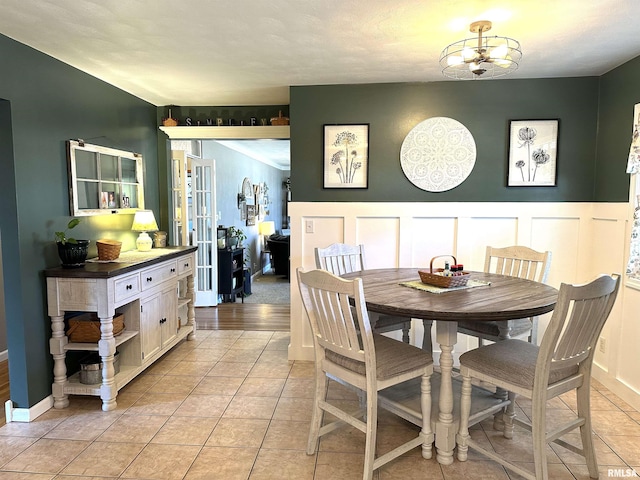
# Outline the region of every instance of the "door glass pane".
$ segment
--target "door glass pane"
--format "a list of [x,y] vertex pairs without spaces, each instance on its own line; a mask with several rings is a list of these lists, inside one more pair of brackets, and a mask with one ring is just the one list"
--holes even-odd
[[101,179],[104,181],[118,181],[118,158],[112,155],[100,154],[100,167]]
[[78,178],[89,179],[98,179],[97,170],[97,153],[82,150],[75,149],[76,169],[76,174]]
[[211,185],[211,178],[212,176],[211,167],[206,166],[208,167],[204,167],[203,175],[204,177],[204,182],[203,180],[204,186],[204,190],[210,191],[212,190]]

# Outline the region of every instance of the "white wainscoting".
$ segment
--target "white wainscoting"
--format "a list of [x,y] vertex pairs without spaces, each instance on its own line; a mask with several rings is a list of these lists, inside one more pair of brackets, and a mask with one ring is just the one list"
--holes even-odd
[[[470,270],[482,270],[486,246],[526,245],[537,250],[550,250],[553,256],[548,283],[557,288],[561,282],[573,283],[590,281],[598,273],[625,273],[630,231],[631,209],[627,203],[357,203],[293,202],[289,205],[291,224],[291,340],[288,357],[292,360],[313,360],[313,345],[308,322],[301,303],[295,273],[298,267],[315,269],[314,248],[337,242],[365,245],[368,268],[401,267],[428,267],[431,257],[443,254],[452,254]],[[640,409],[640,366],[637,361],[637,344],[640,337],[640,291],[623,286],[611,316],[603,331],[604,351],[597,350],[594,365],[594,377],[636,408]],[[455,352],[456,357],[476,344],[474,340],[461,334]],[[421,321],[413,320],[411,342],[421,346],[423,331]],[[540,339],[548,323],[549,314],[540,319]],[[304,233],[307,220],[313,222],[313,233]]]

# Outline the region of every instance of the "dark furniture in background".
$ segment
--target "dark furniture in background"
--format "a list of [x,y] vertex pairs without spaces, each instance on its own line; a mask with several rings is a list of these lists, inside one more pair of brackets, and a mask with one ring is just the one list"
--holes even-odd
[[242,302],[244,302],[244,270],[243,268],[244,248],[238,248],[233,250],[218,250],[218,294],[223,296],[223,302],[235,302],[237,295],[241,296]]
[[274,234],[267,239],[268,246],[271,253],[272,263],[273,268],[276,275],[283,275],[289,278],[290,266],[289,257],[290,259],[290,236]]

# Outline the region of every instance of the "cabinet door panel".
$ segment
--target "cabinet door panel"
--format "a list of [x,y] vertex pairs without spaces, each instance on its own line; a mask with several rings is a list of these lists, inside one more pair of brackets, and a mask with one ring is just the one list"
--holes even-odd
[[165,344],[173,340],[177,335],[177,286],[172,286],[172,287],[163,291],[161,295],[161,309],[160,313],[161,321],[161,337],[162,347],[164,348]]
[[141,302],[141,317],[140,315],[141,330],[140,334],[142,343],[142,354],[143,360],[148,358],[159,351],[161,347],[161,330],[159,321],[161,317],[160,313],[162,300],[160,293],[150,297]]

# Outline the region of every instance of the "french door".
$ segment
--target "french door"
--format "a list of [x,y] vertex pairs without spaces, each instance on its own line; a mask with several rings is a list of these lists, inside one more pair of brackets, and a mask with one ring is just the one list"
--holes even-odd
[[193,245],[198,247],[196,255],[196,271],[194,276],[196,296],[195,306],[217,306],[217,245],[214,237],[216,204],[215,203],[215,162],[211,159],[205,159],[187,154],[183,151],[172,151],[172,187],[172,231],[174,245]]

